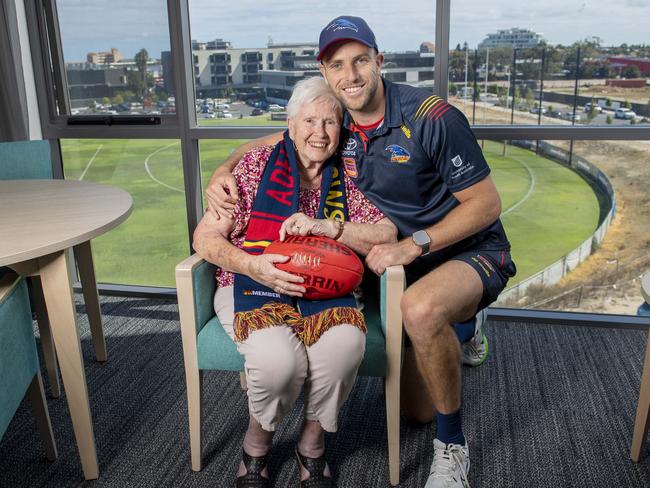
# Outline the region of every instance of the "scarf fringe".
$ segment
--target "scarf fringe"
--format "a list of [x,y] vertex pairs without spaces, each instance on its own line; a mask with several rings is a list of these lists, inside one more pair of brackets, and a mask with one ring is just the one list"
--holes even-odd
[[299,313],[295,308],[286,303],[270,302],[257,309],[245,312],[236,312],[234,322],[235,342],[241,342],[247,339],[251,332],[280,325],[286,325],[292,328],[297,337],[308,347],[316,343],[323,334],[332,327],[341,324],[350,324],[360,329],[364,333],[368,333],[363,314],[358,309],[351,307],[338,307],[330,308],[304,318]]
[[304,325],[302,333],[297,335],[305,345],[309,347],[316,343],[322,334],[334,326],[342,324],[350,324],[360,329],[364,333],[368,333],[363,314],[358,309],[351,307],[335,307],[323,310],[323,311],[304,318]]
[[254,331],[285,324],[293,328],[302,326],[303,319],[296,309],[289,304],[277,302],[270,302],[265,304],[260,308],[244,312],[236,312],[233,327],[234,329],[236,342],[241,342],[247,339],[249,334]]

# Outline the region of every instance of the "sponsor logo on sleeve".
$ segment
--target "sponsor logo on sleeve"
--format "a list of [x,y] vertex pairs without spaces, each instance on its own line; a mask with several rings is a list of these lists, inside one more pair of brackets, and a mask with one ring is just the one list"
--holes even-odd
[[396,144],[391,144],[384,149],[390,152],[391,156],[390,161],[400,164],[407,163],[410,159],[410,154],[407,150],[400,146]]
[[467,161],[463,161],[460,155],[456,155],[450,160],[455,169],[451,172],[451,178],[454,179],[458,178],[462,176],[468,172],[474,169],[474,165]]
[[405,136],[409,139],[411,138],[411,132],[409,128],[405,125],[401,125],[401,129]]

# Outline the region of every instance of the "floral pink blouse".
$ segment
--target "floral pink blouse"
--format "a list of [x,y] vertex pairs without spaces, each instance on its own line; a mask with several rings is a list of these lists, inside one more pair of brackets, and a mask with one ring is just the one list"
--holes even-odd
[[[229,237],[230,242],[237,247],[242,248],[254,200],[267,162],[273,150],[273,146],[261,146],[246,153],[237,165],[233,171],[239,193],[239,201],[234,210],[235,225]],[[349,218],[350,222],[361,223],[375,223],[384,218],[384,214],[365,197],[350,178],[346,174],[344,178]],[[299,211],[310,217],[315,218],[319,207],[321,194],[320,188],[306,189],[301,188],[299,196]],[[234,273],[219,269],[216,275],[217,282],[219,287],[234,285]]]

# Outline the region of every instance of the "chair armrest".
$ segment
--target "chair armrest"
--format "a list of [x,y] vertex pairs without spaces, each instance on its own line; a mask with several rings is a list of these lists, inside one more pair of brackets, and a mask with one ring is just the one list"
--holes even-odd
[[196,335],[215,314],[213,307],[213,299],[216,288],[216,282],[215,278],[216,266],[202,259],[198,254],[194,254],[183,261],[176,266],[176,280],[181,328],[193,326]]
[[380,294],[379,308],[381,316],[381,327],[386,339],[386,363],[389,370],[388,374],[392,374],[395,372],[399,375],[400,366],[402,362],[402,349],[404,341],[404,329],[402,325],[402,312],[401,303],[405,285],[404,270],[404,266],[389,266],[381,276],[380,285]]
[[391,266],[387,268],[380,278],[380,311],[382,331],[386,337],[389,324],[398,323],[401,330],[402,318],[400,305],[405,285],[405,279],[404,268],[401,266]]

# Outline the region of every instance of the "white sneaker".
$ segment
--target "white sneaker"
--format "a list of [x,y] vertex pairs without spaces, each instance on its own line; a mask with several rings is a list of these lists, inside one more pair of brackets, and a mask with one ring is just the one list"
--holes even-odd
[[483,330],[483,326],[487,317],[487,309],[482,309],[477,314],[475,318],[475,329],[474,336],[468,341],[461,345],[461,352],[462,364],[470,366],[479,366],[487,359],[488,353],[488,342]]
[[469,488],[468,475],[470,466],[469,453],[467,442],[465,445],[453,444],[445,444],[438,439],[434,439],[434,457],[427,482],[424,488]]

